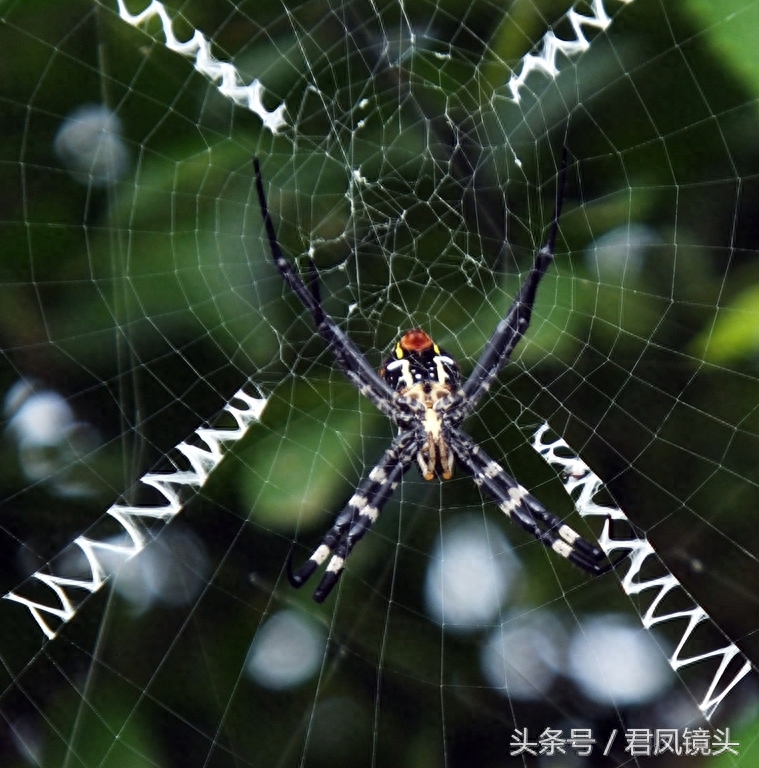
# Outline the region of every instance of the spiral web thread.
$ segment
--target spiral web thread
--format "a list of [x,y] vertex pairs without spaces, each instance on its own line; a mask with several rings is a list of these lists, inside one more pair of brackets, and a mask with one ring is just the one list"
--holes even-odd
[[[48,641],[54,639],[64,625],[72,620],[86,599],[99,590],[116,570],[105,562],[105,556],[120,555],[121,563],[139,554],[202,488],[231,445],[243,438],[252,424],[258,422],[267,403],[266,397],[252,397],[240,389],[222,409],[234,419],[235,427],[198,428],[193,434],[205,447],[191,444],[192,437],[178,443],[168,456],[176,470],[168,473],[148,472],[136,482],[161,497],[158,503],[141,506],[115,503],[94,526],[3,598],[24,607]],[[622,549],[630,552],[628,571],[622,581],[623,590],[630,596],[656,589],[656,594],[641,619],[647,630],[657,624],[682,620],[687,624],[668,662],[676,672],[685,667],[717,659],[719,664],[698,707],[707,719],[753,667],[738,648],[715,626],[705,611],[691,599],[677,579],[664,567],[645,537],[615,540],[611,535],[610,520],[629,520],[620,509],[596,504],[594,499],[604,485],[599,477],[573,452],[562,438],[548,438],[549,425],[545,424],[535,433],[532,446],[547,463],[561,471],[565,488],[580,515],[606,519],[599,542],[606,554]],[[164,46],[192,60],[194,69],[215,84],[221,94],[260,117],[263,126],[274,135],[287,126],[284,102],[271,111],[263,107],[264,86],[257,78],[247,85],[233,64],[217,60],[211,53],[208,38],[196,28],[184,43],[175,36],[172,20],[163,3],[153,0],[142,11],[132,14],[123,0],[116,0],[119,17],[133,27],[142,27],[155,18],[160,22]],[[533,71],[555,80],[559,73],[558,55],[570,58],[580,55],[591,46],[585,29],[605,31],[612,21],[603,0],[590,1],[591,16],[579,12],[577,3],[562,17],[572,28],[576,37],[565,41],[549,30],[531,53],[526,54],[515,68],[506,86],[514,103],[519,104],[528,78]],[[698,629],[709,626],[723,636],[725,644],[709,652],[687,655],[685,649]],[[688,599],[690,609],[658,613],[666,597],[678,590]],[[646,579],[640,573],[646,562],[657,562],[660,576]],[[121,533],[121,542],[113,531],[113,520]],[[626,5],[634,0],[614,0]]]
[[[100,589],[112,574],[98,556],[98,552],[122,555],[125,561],[137,555],[201,488],[223,457],[224,450],[244,436],[251,424],[259,420],[267,401],[264,397],[253,398],[240,389],[223,408],[237,423],[237,429],[197,429],[194,434],[207,446],[206,450],[182,441],[168,454],[181,462],[171,461],[178,470],[166,474],[149,472],[137,481],[137,485],[150,487],[162,497],[160,504],[138,507],[116,503],[108,509],[101,520],[15,589],[4,595],[3,599],[23,605],[48,640],[53,639],[63,625],[72,620],[86,598]],[[221,94],[260,117],[264,127],[274,134],[286,126],[284,102],[270,112],[264,107],[262,99],[264,87],[256,77],[248,86],[233,64],[219,60],[212,55],[208,38],[195,27],[189,40],[180,41],[175,34],[172,19],[163,3],[153,0],[140,12],[131,13],[123,0],[116,0],[119,17],[132,27],[141,27],[156,19],[160,22],[164,43],[168,49],[192,60],[194,69],[214,83]],[[520,92],[531,72],[536,71],[554,79],[559,73],[556,60],[559,53],[571,57],[582,53],[591,45],[582,27],[604,30],[612,23],[602,0],[591,0],[591,17],[577,12],[574,5],[564,16],[576,34],[575,40],[561,40],[549,29],[535,48],[540,52],[526,54],[514,71],[508,84],[515,103],[520,101]],[[105,537],[97,531],[104,520],[116,521],[132,544],[113,543],[112,531]],[[89,573],[86,577],[68,575],[72,561]],[[45,588],[45,600],[38,596],[40,584]],[[191,465],[189,470],[178,469],[182,463]],[[236,401],[246,404],[242,409],[232,404]],[[627,5],[633,0],[616,0]]]
[[[532,447],[549,465],[560,470],[565,491],[570,496],[578,513],[584,517],[603,517],[605,522],[598,542],[607,556],[617,550],[629,550],[629,567],[622,581],[622,587],[629,596],[638,595],[649,590],[658,590],[641,619],[645,628],[649,629],[655,625],[679,620],[687,622],[675,649],[668,660],[675,673],[684,667],[717,659],[719,663],[703,698],[698,705],[705,718],[710,719],[721,702],[750,671],[753,667],[735,644],[731,642],[712,621],[704,609],[695,603],[674,575],[664,566],[645,536],[615,540],[611,535],[612,521],[631,522],[619,508],[597,504],[594,499],[604,486],[603,482],[574,452],[562,438],[551,439],[547,434],[551,428],[545,422],[533,435]],[[707,626],[724,638],[725,645],[710,651],[688,656],[685,648],[700,627],[703,631]],[[692,606],[686,609],[658,612],[666,598],[679,591]],[[640,574],[644,566],[654,564],[658,576],[647,579]]]

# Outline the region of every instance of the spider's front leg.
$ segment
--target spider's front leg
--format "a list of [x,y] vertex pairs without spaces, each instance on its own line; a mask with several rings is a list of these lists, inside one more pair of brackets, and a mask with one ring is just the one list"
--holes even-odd
[[255,180],[255,186],[270,252],[273,262],[285,282],[312,316],[318,332],[326,342],[334,356],[337,365],[345,374],[355,387],[389,418],[393,418],[393,391],[377,373],[350,339],[324,310],[321,303],[318,277],[314,263],[310,262],[310,273],[308,287],[281,251],[266,199],[259,161],[255,156],[253,160]]
[[508,361],[513,351],[528,329],[539,285],[554,259],[566,179],[567,163],[567,149],[566,144],[563,149],[561,163],[557,183],[556,200],[552,219],[546,241],[536,254],[533,264],[526,278],[506,315],[499,323],[484,348],[471,374],[462,387],[463,397],[459,409],[462,419],[471,414],[482,396],[489,390],[500,371]]
[[336,584],[344,568],[345,561],[358,541],[362,538],[377,519],[383,507],[397,486],[406,470],[410,467],[419,448],[419,437],[415,431],[404,431],[396,438],[366,479],[362,483],[337,517],[334,524],[315,551],[297,572],[293,573],[288,558],[287,569],[288,579],[293,587],[300,588],[331,555],[327,568],[313,596],[314,600],[319,603],[324,601]]

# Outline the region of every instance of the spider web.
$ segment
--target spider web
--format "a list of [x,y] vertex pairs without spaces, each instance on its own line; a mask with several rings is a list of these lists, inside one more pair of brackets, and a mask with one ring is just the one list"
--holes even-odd
[[[661,740],[674,732],[691,760],[753,765],[756,722],[757,536],[757,237],[757,72],[753,52],[759,3],[632,0],[477,2],[99,2],[9,3],[1,8],[3,55],[3,386],[5,410],[2,534],[2,765],[498,765],[583,759],[582,737],[594,738],[592,758],[618,765],[672,762]],[[546,237],[564,143],[571,158],[558,253],[541,287],[530,330],[466,429],[551,511],[613,556],[630,553],[613,574],[592,580],[508,523],[462,472],[445,484],[423,482],[412,469],[353,556],[335,594],[321,607],[286,583],[286,558],[303,561],[392,437],[392,427],[338,374],[308,315],[283,284],[270,261],[252,182],[252,155],[259,156],[279,242],[304,275],[315,262],[326,309],[376,367],[403,330],[421,326],[469,372]]]

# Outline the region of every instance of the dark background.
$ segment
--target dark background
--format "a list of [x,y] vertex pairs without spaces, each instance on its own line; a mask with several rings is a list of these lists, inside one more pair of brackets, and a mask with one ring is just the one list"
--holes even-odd
[[[526,443],[544,419],[577,450],[693,597],[752,661],[757,658],[758,507],[759,193],[759,68],[752,62],[757,3],[608,3],[615,22],[579,60],[558,59],[563,75],[555,82],[534,74],[518,108],[508,98],[509,69],[567,9],[557,2],[502,4],[481,2],[345,3],[187,2],[168,6],[180,40],[195,26],[213,40],[215,55],[265,83],[268,109],[286,102],[288,127],[273,137],[253,114],[231,104],[182,57],[166,49],[157,23],[138,31],[119,21],[115,3],[34,1],[0,7],[1,390],[26,377],[65,396],[78,419],[95,427],[101,442],[56,471],[81,477],[89,493],[71,498],[24,476],[10,430],[1,444],[0,590],[12,589],[94,522],[174,445],[216,414],[246,380],[273,397],[263,417],[180,517],[209,550],[204,592],[182,607],[155,606],[137,617],[107,589],[93,597],[59,638],[44,647],[11,606],[4,604],[2,713],[7,723],[34,722],[39,765],[502,765],[514,723],[592,722],[599,727],[655,726],[657,711],[593,711],[568,684],[543,703],[524,707],[494,694],[478,676],[474,638],[448,638],[425,616],[420,585],[444,510],[473,507],[496,519],[466,477],[434,489],[411,476],[342,582],[339,597],[319,609],[283,580],[287,553],[301,560],[390,437],[392,428],[337,375],[309,319],[269,264],[252,183],[251,155],[259,155],[281,244],[303,270],[311,247],[327,308],[377,367],[400,331],[418,324],[469,370],[528,266],[550,219],[562,142],[571,157],[556,267],[543,284],[532,329],[468,430],[562,516],[572,510],[559,484]],[[320,680],[277,694],[240,679],[247,648],[265,617],[284,605],[310,612],[329,634]],[[65,116],[84,103],[105,103],[120,118],[131,164],[120,180],[101,188],[73,180],[52,147]],[[523,605],[558,604],[571,617],[604,609],[635,613],[614,577],[595,583],[510,530],[530,574]],[[650,239],[621,265],[594,262],[591,243],[613,229],[644,225]],[[746,749],[732,764],[751,764],[754,682],[721,714]],[[319,701],[342,700],[350,729],[319,722]],[[349,170],[357,168],[371,182],[348,204]],[[13,746],[0,753],[2,765],[26,764]]]

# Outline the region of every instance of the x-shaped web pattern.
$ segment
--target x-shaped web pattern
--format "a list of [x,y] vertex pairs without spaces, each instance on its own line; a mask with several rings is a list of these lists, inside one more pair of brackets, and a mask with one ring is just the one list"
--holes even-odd
[[[54,639],[61,626],[72,620],[86,597],[100,589],[111,575],[99,558],[100,552],[117,552],[127,559],[139,553],[167,522],[171,521],[217,466],[227,447],[242,438],[250,425],[258,420],[267,399],[250,396],[240,390],[224,408],[237,425],[234,429],[199,428],[196,433],[205,448],[183,441],[175,448],[181,457],[174,473],[148,473],[138,482],[155,490],[162,500],[154,506],[137,507],[116,503],[104,513],[121,525],[131,544],[114,544],[100,537],[95,528],[73,542],[69,549],[78,553],[77,560],[87,573],[83,576],[57,570],[63,558],[53,560],[3,597],[25,609],[46,640]],[[727,695],[748,672],[751,665],[730,641],[710,652],[686,655],[686,646],[700,627],[711,621],[696,603],[690,610],[671,612],[660,610],[667,594],[683,588],[665,568],[660,578],[638,580],[643,563],[657,558],[646,538],[613,540],[606,524],[600,540],[601,546],[608,554],[621,549],[631,551],[630,565],[621,585],[630,595],[656,589],[656,595],[642,619],[647,628],[663,622],[686,621],[686,627],[670,661],[674,669],[716,660],[719,665],[698,707],[709,718]],[[193,60],[195,69],[215,83],[223,95],[257,115],[268,130],[275,134],[287,126],[285,103],[267,111],[263,103],[264,87],[258,79],[246,84],[234,66],[213,57],[207,37],[197,30],[184,43],[177,38],[170,15],[163,3],[153,0],[142,10],[132,14],[123,0],[117,0],[117,11],[121,19],[132,26],[143,26],[153,19],[159,20],[166,47]],[[580,55],[591,44],[585,30],[605,30],[612,21],[603,0],[592,0],[590,16],[571,9],[565,16],[575,33],[575,39],[562,40],[549,30],[534,51],[525,56],[506,85],[513,101],[518,103],[529,76],[535,72],[555,79],[562,59]],[[565,487],[581,515],[626,520],[621,510],[596,505],[593,500],[603,483],[577,456],[568,456],[569,448],[560,437],[545,443],[547,425],[536,433],[534,447],[549,463],[562,469]]]

